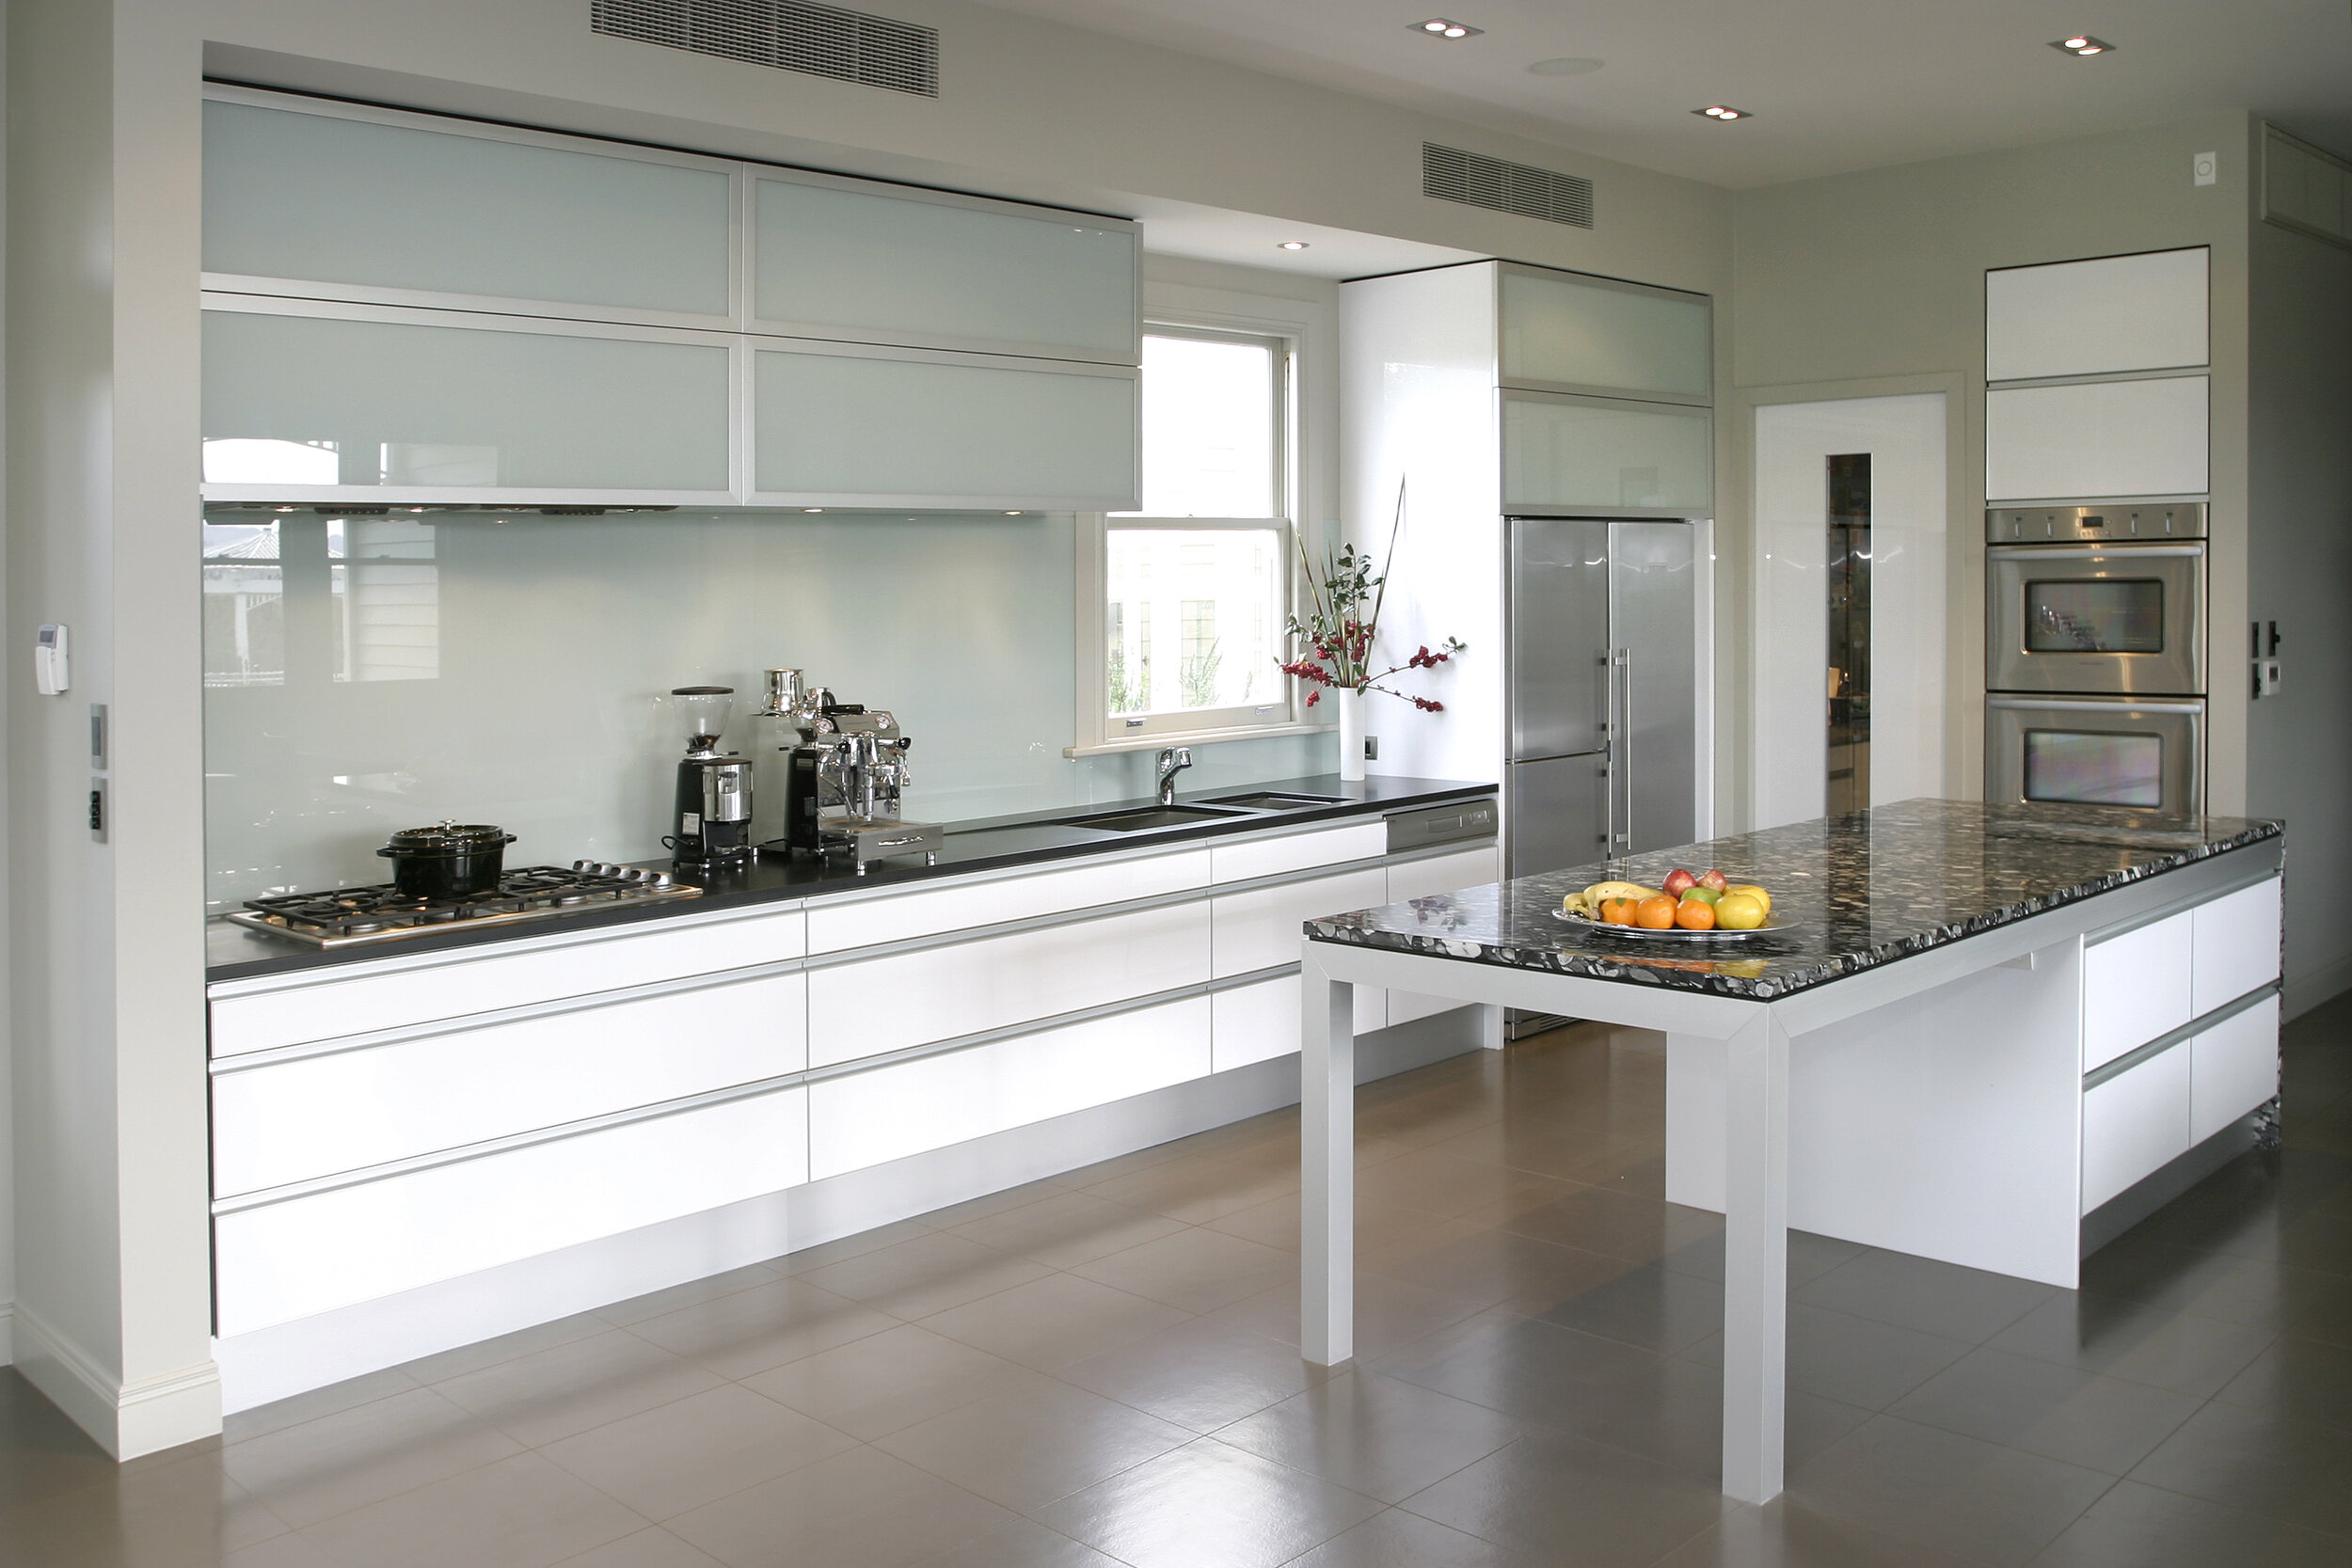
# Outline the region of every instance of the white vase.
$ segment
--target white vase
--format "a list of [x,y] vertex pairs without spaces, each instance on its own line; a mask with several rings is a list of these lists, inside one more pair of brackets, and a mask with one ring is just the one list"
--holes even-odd
[[1360,782],[1366,778],[1365,758],[1364,693],[1359,689],[1340,689],[1332,692],[1338,710],[1340,747],[1340,775],[1343,782]]

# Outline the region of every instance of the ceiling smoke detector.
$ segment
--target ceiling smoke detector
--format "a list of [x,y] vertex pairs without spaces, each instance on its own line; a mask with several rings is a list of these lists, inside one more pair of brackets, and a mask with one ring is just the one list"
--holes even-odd
[[1740,110],[1732,107],[1718,104],[1690,111],[1694,114],[1723,121],[1729,121],[1752,118],[1752,112]]
[[2060,40],[2052,40],[2050,47],[2070,55],[2086,57],[2110,52],[2114,49],[2114,45],[2088,35],[2075,35]]
[[1410,30],[1432,37],[1452,40],[1458,40],[1469,37],[1481,35],[1484,30],[1451,19],[1437,17],[1410,24]]

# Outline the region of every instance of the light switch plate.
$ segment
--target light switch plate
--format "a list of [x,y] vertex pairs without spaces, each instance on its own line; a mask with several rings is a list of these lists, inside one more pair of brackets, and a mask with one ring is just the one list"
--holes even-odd
[[2192,158],[2192,183],[2197,186],[2209,186],[2217,183],[2218,154],[2215,151],[2196,152]]

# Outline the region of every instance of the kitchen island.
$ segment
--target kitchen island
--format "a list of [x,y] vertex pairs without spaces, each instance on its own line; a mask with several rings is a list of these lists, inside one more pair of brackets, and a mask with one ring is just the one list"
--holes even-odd
[[[1368,985],[1660,1030],[1668,1035],[1668,1198],[1725,1212],[1724,1491],[1759,1504],[1781,1491],[1788,1228],[1799,1228],[2072,1288],[2081,1255],[2263,1133],[2276,1094],[2281,830],[2276,822],[2216,818],[2155,824],[2129,814],[1916,800],[1663,852],[1308,921],[1303,950],[1303,1339],[1309,1360],[1328,1366],[1350,1358],[1353,1334],[1353,990]],[[1607,876],[1658,885],[1677,864],[1764,884],[1773,895],[1772,927],[1752,937],[1672,945],[1566,925],[1562,897]]]

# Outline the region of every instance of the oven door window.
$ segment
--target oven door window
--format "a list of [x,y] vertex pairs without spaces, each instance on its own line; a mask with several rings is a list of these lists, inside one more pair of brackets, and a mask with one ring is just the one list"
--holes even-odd
[[2165,585],[2161,579],[2111,579],[2062,578],[2025,582],[2026,643],[2028,653],[2157,654],[2164,652]]
[[2024,796],[2026,800],[2157,808],[2163,805],[2163,737],[2146,733],[2107,733],[2029,729],[2024,735]]

